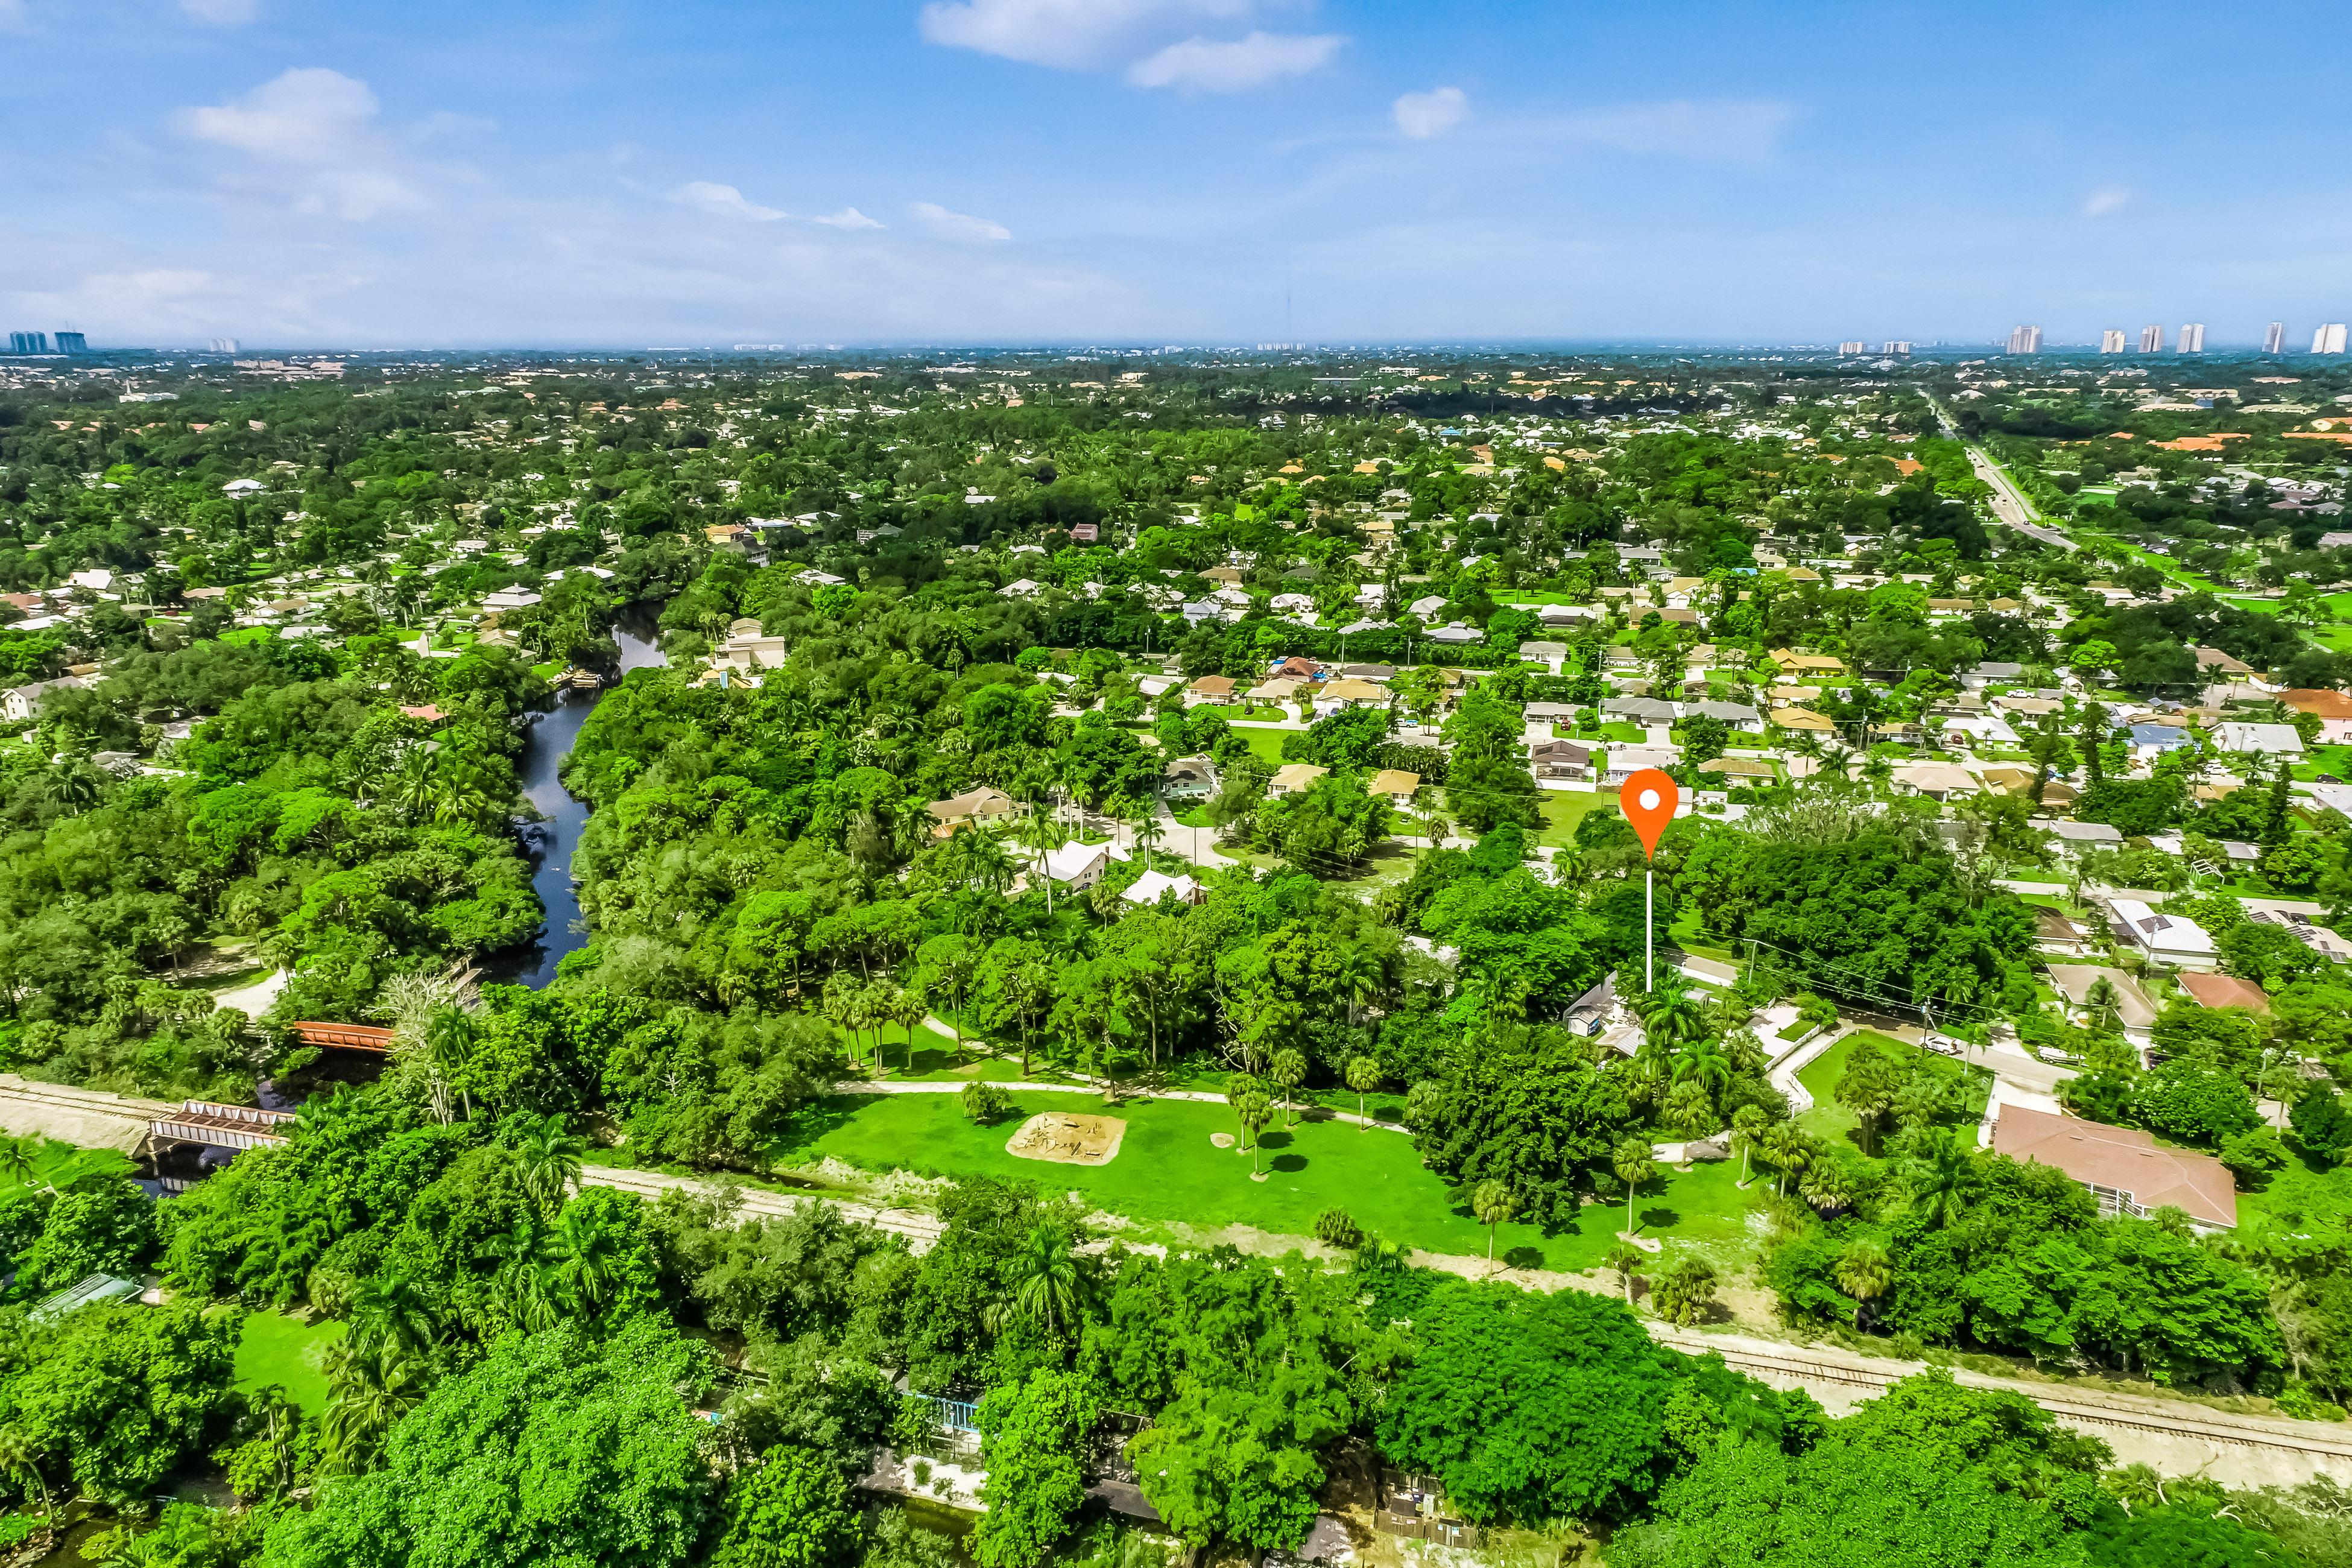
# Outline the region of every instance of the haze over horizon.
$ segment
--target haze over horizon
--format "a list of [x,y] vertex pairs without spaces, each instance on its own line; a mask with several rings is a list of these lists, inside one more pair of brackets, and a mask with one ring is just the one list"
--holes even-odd
[[1411,8],[1344,0],[880,0],[860,7],[414,3],[394,15],[348,15],[299,0],[0,0],[0,163],[11,197],[0,217],[0,328],[86,331],[94,346],[185,345],[220,335],[287,348],[636,347],[673,342],[1642,341],[1685,345],[1895,339],[1979,345],[2032,321],[2053,347],[2094,342],[2102,328],[2205,321],[2210,350],[2247,346],[2276,318],[2296,348],[2317,321],[2352,316],[2344,268],[2352,210],[2330,158],[2347,132],[2344,96],[2304,77],[2344,42],[2342,12],[2312,5],[1979,6],[1696,4],[1622,15],[1594,5],[1475,3]]

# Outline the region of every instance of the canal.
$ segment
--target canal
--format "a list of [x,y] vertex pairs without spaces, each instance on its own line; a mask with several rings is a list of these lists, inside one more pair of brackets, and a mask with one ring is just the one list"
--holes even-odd
[[[588,805],[572,795],[560,781],[560,769],[602,692],[564,691],[551,710],[531,719],[520,770],[522,792],[544,819],[525,827],[522,838],[533,868],[533,884],[547,915],[538,940],[483,963],[484,980],[541,988],[554,979],[560,961],[585,941],[572,863],[588,816]],[[619,616],[614,634],[621,650],[621,671],[665,664],[656,644],[656,609],[634,608]]]

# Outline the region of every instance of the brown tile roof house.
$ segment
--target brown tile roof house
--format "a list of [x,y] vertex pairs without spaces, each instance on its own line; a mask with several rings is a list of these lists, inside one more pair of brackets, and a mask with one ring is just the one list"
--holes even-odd
[[2003,1103],[1993,1129],[1993,1150],[2005,1156],[2055,1167],[2091,1190],[2104,1213],[2139,1215],[2161,1207],[2179,1207],[2200,1229],[2234,1228],[2237,1223],[2234,1181],[2218,1160],[2189,1151],[2159,1147],[2151,1134]]
[[1235,679],[1220,675],[1194,678],[1186,689],[1192,697],[1213,701],[1229,701],[1234,697],[1236,687]]
[[1373,775],[1367,787],[1367,793],[1373,795],[1407,800],[1420,787],[1421,775],[1415,773],[1394,769],[1384,769]]
[[2177,977],[2183,989],[2199,1005],[2210,1009],[2239,1007],[2259,1015],[2270,1012],[2269,999],[2261,985],[2233,976],[2184,970]]

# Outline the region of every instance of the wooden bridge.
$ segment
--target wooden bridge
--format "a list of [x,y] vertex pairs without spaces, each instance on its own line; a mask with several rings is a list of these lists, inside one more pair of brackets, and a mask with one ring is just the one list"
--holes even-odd
[[302,1044],[318,1047],[349,1049],[378,1055],[389,1054],[394,1033],[388,1027],[319,1021],[297,1021],[289,1026]]
[[154,1118],[149,1124],[150,1136],[155,1142],[188,1142],[236,1150],[285,1143],[287,1137],[284,1128],[297,1120],[297,1113],[189,1100],[176,1110]]

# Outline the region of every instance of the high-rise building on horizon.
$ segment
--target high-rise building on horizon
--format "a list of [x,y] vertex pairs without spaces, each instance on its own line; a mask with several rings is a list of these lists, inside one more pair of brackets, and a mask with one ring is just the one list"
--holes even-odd
[[1860,340],[1849,340],[1840,342],[1837,352],[1841,355],[1857,355],[1865,352],[1865,342]]
[[2266,354],[2277,354],[2284,351],[2284,325],[2283,321],[2274,321],[2267,324],[2263,336],[2262,352]]
[[2142,353],[2158,353],[2164,351],[2164,328],[2159,324],[2150,324],[2143,328],[2139,336],[2138,352]]
[[2123,329],[2108,329],[2102,331],[2099,352],[2103,354],[2121,354],[2126,351],[2126,334]]
[[2347,324],[2342,322],[2322,324],[2315,331],[2311,349],[2314,354],[2344,354],[2347,349]]
[[1882,344],[1881,353],[1892,355],[1909,355],[1913,353],[1914,345],[1912,341],[1888,341]]
[[2009,337],[2007,352],[2012,354],[2032,354],[2040,352],[2042,341],[2042,329],[2037,325],[2021,325],[2014,328]]
[[208,347],[209,353],[233,354],[238,352],[238,341],[233,338],[214,338],[209,341]]
[[39,331],[12,331],[9,334],[11,355],[47,355],[50,351],[47,333]]
[[2205,327],[2203,323],[2187,323],[2181,327],[2176,351],[2184,355],[2203,353]]

